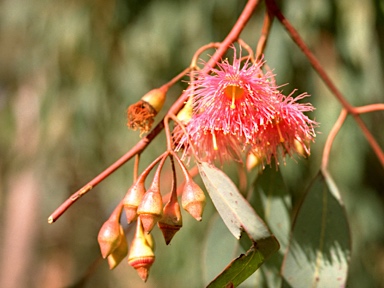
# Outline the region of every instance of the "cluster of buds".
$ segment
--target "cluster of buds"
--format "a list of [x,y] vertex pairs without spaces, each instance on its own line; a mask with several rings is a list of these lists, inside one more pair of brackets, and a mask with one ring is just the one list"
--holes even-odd
[[[167,245],[170,243],[176,233],[182,226],[182,216],[178,196],[181,198],[181,207],[197,220],[201,222],[204,207],[206,201],[204,193],[200,187],[195,183],[184,164],[176,154],[166,152],[150,164],[137,178],[127,192],[121,202],[101,228],[98,237],[101,253],[103,258],[107,258],[110,269],[115,268],[128,254],[128,262],[138,273],[141,278],[146,282],[149,270],[155,259],[153,240],[150,233],[157,223],[162,232]],[[160,191],[160,177],[161,171],[168,156],[170,157],[172,165],[173,177],[172,186],[169,199],[165,205],[163,205],[163,196]],[[128,250],[126,237],[120,221],[120,217],[124,209],[128,225],[136,220],[136,232]],[[177,160],[185,177],[185,183],[180,195],[177,194],[176,175],[173,159]],[[150,171],[159,163],[150,186],[147,191],[145,187],[145,181]]]

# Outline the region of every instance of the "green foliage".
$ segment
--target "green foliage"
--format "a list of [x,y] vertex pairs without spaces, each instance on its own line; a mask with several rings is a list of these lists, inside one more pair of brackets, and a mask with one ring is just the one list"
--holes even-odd
[[339,192],[329,175],[320,172],[309,189],[298,211],[294,221],[294,225],[287,252],[286,252],[282,268],[282,274],[284,279],[282,287],[339,287],[345,285],[348,271],[348,267],[350,259],[351,244],[350,233],[348,223]]

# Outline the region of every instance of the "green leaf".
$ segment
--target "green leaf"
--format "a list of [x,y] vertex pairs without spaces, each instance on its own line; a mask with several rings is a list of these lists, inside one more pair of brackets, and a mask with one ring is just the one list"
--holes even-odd
[[251,247],[246,253],[247,254],[242,254],[231,262],[222,273],[215,278],[207,287],[211,288],[224,287],[236,287],[245,280],[257,270],[264,262],[268,257],[274,253],[279,249],[279,245],[276,239],[273,236],[266,239],[261,240],[255,243]]
[[204,283],[208,283],[212,281],[227,265],[233,259],[240,254],[239,249],[239,244],[238,240],[233,237],[229,237],[230,235],[226,226],[223,222],[218,213],[216,213],[210,218],[209,225],[205,234],[204,242],[203,255],[202,262]]
[[320,172],[311,185],[300,207],[296,217],[288,250],[285,256],[282,272],[284,279],[283,287],[344,287],[346,282],[350,252],[350,236],[348,223],[338,189],[329,175]]
[[244,197],[240,193],[229,177],[223,172],[217,168],[207,163],[204,162],[198,165],[199,171],[206,188],[218,212],[231,233],[238,239],[239,239],[243,230],[247,233],[250,239],[254,241],[270,237],[271,235],[265,224],[256,213]]
[[291,226],[290,216],[292,207],[291,198],[286,187],[281,174],[278,170],[271,168],[266,168],[257,178],[254,183],[252,192],[249,203],[254,207],[256,212],[265,222],[271,231],[279,240],[282,250],[285,250],[288,243]]
[[265,222],[271,231],[279,241],[281,248],[279,252],[274,254],[256,273],[257,282],[260,287],[281,287],[282,279],[280,272],[283,259],[289,239],[291,228],[291,212],[292,206],[291,201],[291,197],[284,182],[280,171],[273,168],[266,168],[256,179],[254,183],[250,199],[250,203],[255,209],[257,213]]

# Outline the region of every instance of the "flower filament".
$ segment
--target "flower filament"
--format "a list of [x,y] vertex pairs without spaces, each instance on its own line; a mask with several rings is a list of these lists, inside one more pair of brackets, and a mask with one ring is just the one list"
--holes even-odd
[[236,108],[235,103],[235,101],[242,98],[244,94],[244,89],[238,85],[234,84],[230,85],[228,85],[224,90],[224,95],[229,99],[232,101],[230,107],[231,109],[235,109]]

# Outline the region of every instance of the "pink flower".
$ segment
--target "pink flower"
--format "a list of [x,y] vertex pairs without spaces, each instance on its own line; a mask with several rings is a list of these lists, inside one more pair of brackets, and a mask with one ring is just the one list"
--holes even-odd
[[255,131],[254,143],[251,146],[251,151],[263,162],[270,164],[273,157],[278,164],[278,158],[279,154],[292,156],[293,152],[310,155],[308,144],[313,141],[315,137],[314,127],[318,124],[306,116],[303,112],[308,112],[314,110],[313,106],[308,103],[305,104],[297,103],[297,101],[309,96],[305,93],[298,96],[295,99],[291,96],[294,92],[287,96],[277,92],[275,98],[275,102],[274,106],[275,112],[271,119],[257,131]]
[[278,147],[285,143],[284,147],[289,149],[287,153],[291,154],[294,139],[306,142],[312,140],[314,134],[312,125],[315,124],[302,113],[314,109],[308,104],[299,104],[290,96],[286,97],[280,93],[274,81],[273,74],[269,71],[264,73],[261,68],[264,63],[260,61],[253,63],[249,61],[242,62],[241,58],[236,58],[236,51],[234,47],[234,57],[232,65],[226,59],[220,63],[208,73],[197,72],[190,92],[194,98],[193,115],[186,128],[189,137],[185,135],[181,138],[178,148],[184,145],[186,149],[185,153],[192,154],[191,148],[188,144],[188,138],[196,149],[196,153],[199,158],[205,161],[211,162],[217,159],[221,161],[232,158],[241,162],[241,152],[247,148],[251,148],[258,156],[263,155],[269,164],[272,155],[277,155]]

